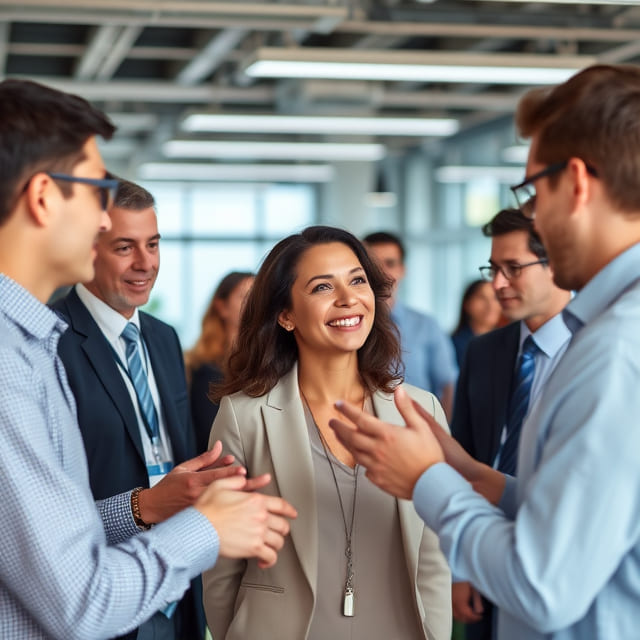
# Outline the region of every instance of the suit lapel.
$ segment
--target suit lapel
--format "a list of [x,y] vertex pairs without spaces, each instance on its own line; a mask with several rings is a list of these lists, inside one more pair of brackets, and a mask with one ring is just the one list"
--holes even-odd
[[261,407],[277,484],[281,495],[293,505],[305,509],[309,517],[294,519],[291,523],[291,538],[304,573],[312,591],[315,595],[317,580],[317,569],[318,527],[314,472],[310,445],[303,407],[299,394],[297,376],[297,365],[281,380],[268,395],[265,404]]
[[[141,312],[139,316],[143,338],[147,347],[160,400],[165,424],[172,446],[175,460],[180,461],[190,458],[192,454],[185,445],[185,430],[190,426],[182,424],[174,402],[170,401],[176,394],[176,383],[171,384],[170,374],[179,366],[179,362],[169,363],[165,357],[169,345],[163,344],[157,330],[154,332],[153,319]],[[174,373],[179,374],[179,370]]]
[[[419,553],[422,536],[422,526],[415,526],[419,520],[412,502],[407,500],[396,499],[398,507],[399,519],[407,565],[414,589],[416,585]],[[393,396],[377,391],[373,396],[373,404],[375,413],[382,421],[400,425],[404,422],[393,401]],[[426,407],[431,413],[431,407]]]
[[81,342],[81,347],[96,373],[106,392],[111,398],[116,409],[120,414],[137,451],[144,463],[145,459],[136,415],[127,389],[117,365],[112,351],[106,339],[73,288],[67,298],[67,305],[70,323],[73,330],[84,338]]

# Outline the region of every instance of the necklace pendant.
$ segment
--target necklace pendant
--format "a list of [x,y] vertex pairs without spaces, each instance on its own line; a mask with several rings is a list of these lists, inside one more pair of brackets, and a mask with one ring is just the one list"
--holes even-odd
[[354,617],[354,592],[352,588],[348,587],[345,591],[343,605],[343,615],[347,617]]

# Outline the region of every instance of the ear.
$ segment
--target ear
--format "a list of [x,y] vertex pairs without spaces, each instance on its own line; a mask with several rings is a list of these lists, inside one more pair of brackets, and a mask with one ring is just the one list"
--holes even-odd
[[592,177],[588,170],[584,161],[580,158],[570,158],[567,166],[567,170],[572,180],[572,195],[574,199],[574,208],[580,208],[587,204],[593,194]]
[[56,195],[54,182],[46,173],[42,172],[36,174],[30,179],[25,192],[27,207],[32,220],[37,226],[48,226],[55,211],[54,204]]
[[214,307],[218,314],[221,318],[226,320],[227,316],[227,311],[228,309],[226,301],[217,298],[214,302]]
[[282,311],[278,317],[278,324],[284,328],[287,332],[293,331],[295,327],[295,324],[292,319],[291,315],[292,315],[290,311]]

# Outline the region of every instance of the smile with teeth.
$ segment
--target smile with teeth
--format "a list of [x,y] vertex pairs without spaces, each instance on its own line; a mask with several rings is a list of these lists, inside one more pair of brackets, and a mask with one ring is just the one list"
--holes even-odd
[[330,321],[328,324],[333,327],[353,327],[359,325],[362,320],[362,316],[358,315],[359,316],[355,316],[346,318],[342,318]]

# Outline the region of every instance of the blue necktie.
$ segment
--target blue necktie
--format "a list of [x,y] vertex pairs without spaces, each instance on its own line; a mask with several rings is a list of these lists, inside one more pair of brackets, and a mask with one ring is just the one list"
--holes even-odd
[[134,323],[128,323],[121,335],[126,343],[126,356],[131,380],[134,387],[141,413],[153,444],[157,444],[159,436],[159,425],[156,410],[149,387],[146,373],[143,367],[138,346],[140,332]]
[[[146,374],[140,356],[138,344],[140,333],[136,325],[128,322],[121,335],[125,342],[126,348],[126,356],[130,377],[134,387],[140,409],[151,439],[155,454],[158,455],[157,450],[159,439],[159,425],[155,405],[152,398]],[[178,602],[172,602],[160,612],[168,618],[171,618],[177,606]]]
[[507,420],[507,431],[506,438],[500,450],[498,470],[509,475],[515,475],[517,467],[518,448],[522,424],[528,409],[532,384],[535,372],[535,354],[539,350],[530,334],[525,340],[523,344],[522,352],[519,358],[509,405]]

